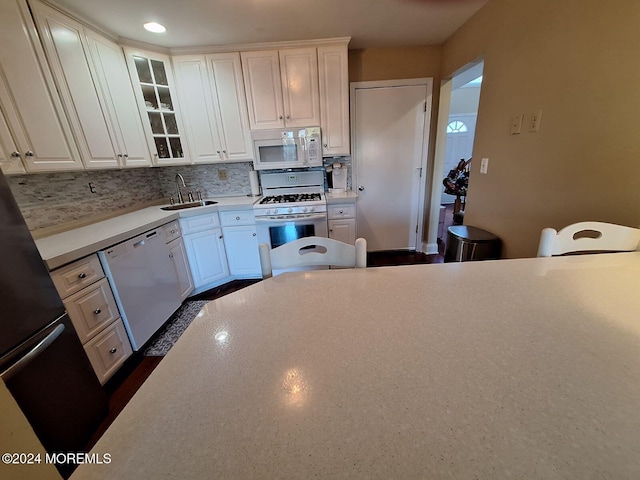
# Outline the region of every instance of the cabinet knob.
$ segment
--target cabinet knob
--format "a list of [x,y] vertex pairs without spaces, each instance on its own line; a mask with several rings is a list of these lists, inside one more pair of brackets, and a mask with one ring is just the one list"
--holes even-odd
[[223,235],[219,235],[219,239],[223,239]]
[[117,348],[115,347],[112,348],[108,351],[112,354],[115,354],[117,352]]
[[30,150],[26,152],[25,155],[29,157],[33,157],[34,155],[33,151]]
[[281,115],[278,117],[281,121],[283,118],[283,116]]
[[169,258],[173,258],[174,257],[173,254],[169,254]]
[[365,187],[361,185],[358,187],[359,192],[360,191],[364,191]]
[[342,214],[344,213],[343,210],[339,210],[339,213]]
[[290,115],[286,115],[286,119],[290,119]]
[[257,233],[254,232],[252,235],[255,237],[256,235],[257,237]]
[[240,217],[238,216],[236,216],[236,220],[240,220]]
[[118,155],[117,153],[117,157],[119,158],[122,158],[123,156],[123,155],[119,153]]
[[20,153],[17,151],[15,151],[11,153],[11,157],[15,157],[14,158],[18,157],[18,158],[20,157]]
[[328,144],[324,143],[326,144],[323,144],[324,149],[325,148],[328,148]]
[[221,154],[221,151],[219,150],[217,150],[217,154]]
[[124,154],[123,156],[124,158],[128,158],[128,154]]
[[79,274],[78,277],[78,278],[83,279],[87,277],[87,274],[84,272],[83,272]]
[[100,308],[96,308],[93,313],[96,315],[100,314],[101,313],[101,309]]

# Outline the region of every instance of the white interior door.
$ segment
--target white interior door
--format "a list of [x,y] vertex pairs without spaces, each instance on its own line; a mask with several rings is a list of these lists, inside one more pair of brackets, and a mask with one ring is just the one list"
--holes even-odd
[[366,239],[369,251],[394,250],[420,250],[423,224],[424,184],[421,177],[426,161],[428,121],[431,104],[431,82],[427,79],[417,79],[412,82],[367,82],[352,85],[352,117],[355,184],[358,192],[357,211],[357,235]]

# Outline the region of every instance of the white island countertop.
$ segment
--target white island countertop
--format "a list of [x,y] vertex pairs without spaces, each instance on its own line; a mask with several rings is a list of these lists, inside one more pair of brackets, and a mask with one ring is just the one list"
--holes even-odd
[[207,304],[97,444],[92,452],[112,456],[109,464],[80,465],[72,478],[79,479],[402,479],[599,478],[640,479],[640,252],[629,253],[288,273],[261,282]]
[[250,209],[258,197],[249,196],[229,196],[212,198],[218,203],[211,205],[198,207],[181,210],[167,211],[161,209],[162,205],[149,207],[60,233],[34,240],[40,254],[47,266],[51,270],[138,235],[179,218],[226,210],[245,209]]

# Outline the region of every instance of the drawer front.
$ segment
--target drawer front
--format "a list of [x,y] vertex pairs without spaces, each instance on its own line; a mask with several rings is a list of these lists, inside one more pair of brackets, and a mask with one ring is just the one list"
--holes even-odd
[[191,217],[181,218],[179,223],[183,234],[188,234],[213,229],[219,227],[220,225],[218,213],[200,215]]
[[181,233],[180,226],[178,221],[174,221],[163,226],[166,236],[166,241],[167,243],[180,237]]
[[75,329],[82,343],[86,343],[90,338],[94,336],[107,325],[120,316],[117,306],[107,279],[105,278],[69,297],[64,300],[64,304],[68,312]]
[[96,374],[101,383],[104,384],[118,369],[132,353],[132,349],[130,344],[122,321],[118,319],[84,346],[85,351]]
[[335,205],[328,205],[328,219],[343,218],[355,218],[355,205],[351,204],[339,204]]
[[220,219],[223,226],[250,225],[255,224],[255,219],[253,210],[244,210],[242,211],[238,211],[220,212]]
[[51,272],[51,276],[58,292],[63,299],[89,285],[104,277],[104,273],[97,255],[95,254],[79,260],[73,263]]

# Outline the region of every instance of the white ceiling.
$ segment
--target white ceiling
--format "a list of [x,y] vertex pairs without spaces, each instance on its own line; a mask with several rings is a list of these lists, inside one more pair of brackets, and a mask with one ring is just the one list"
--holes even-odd
[[[489,0],[51,0],[117,36],[167,47],[187,47],[315,39],[352,36],[350,48],[392,47],[441,44]],[[167,27],[167,33],[155,34],[144,31],[141,24],[148,21],[155,21]]]

